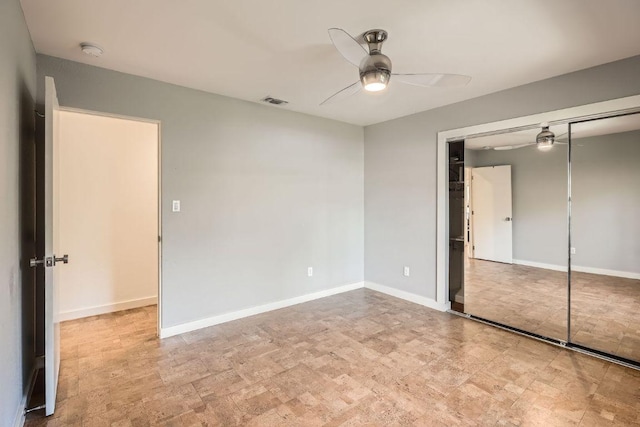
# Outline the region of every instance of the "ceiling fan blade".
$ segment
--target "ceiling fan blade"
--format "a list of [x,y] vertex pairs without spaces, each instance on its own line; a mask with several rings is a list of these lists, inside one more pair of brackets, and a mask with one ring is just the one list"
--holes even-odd
[[393,73],[394,79],[406,84],[425,87],[450,87],[463,86],[467,84],[471,81],[471,77],[466,75],[448,74],[423,73],[419,74],[399,74]]
[[564,133],[557,135],[556,135],[554,139],[556,143],[559,143],[561,141],[565,142],[565,144],[568,140],[568,132],[564,132]]
[[330,28],[328,32],[333,44],[343,57],[349,62],[359,68],[361,62],[368,54],[364,47],[360,44],[350,35],[344,30],[337,28]]
[[342,89],[323,101],[320,105],[324,105],[338,101],[346,98],[353,95],[361,90],[362,86],[360,81],[356,81],[356,82]]
[[[557,141],[556,139],[555,144],[562,145],[568,145],[570,144],[566,141]],[[572,142],[572,147],[582,147],[585,145],[579,144]]]
[[489,147],[496,151],[503,151],[521,148],[532,145],[535,145],[535,143],[528,143],[524,144],[514,145],[503,146]]

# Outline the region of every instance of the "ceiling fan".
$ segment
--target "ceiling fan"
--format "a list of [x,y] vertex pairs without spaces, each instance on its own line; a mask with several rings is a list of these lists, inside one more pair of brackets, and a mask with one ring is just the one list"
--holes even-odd
[[386,31],[378,29],[368,30],[361,36],[368,46],[368,51],[354,38],[341,28],[329,28],[328,33],[335,47],[347,61],[359,68],[359,80],[325,99],[320,105],[334,102],[352,95],[363,89],[372,92],[384,90],[387,86],[391,78],[405,84],[427,87],[449,87],[466,85],[472,78],[468,76],[453,74],[437,74],[433,73],[405,74],[392,73],[392,64],[390,58],[381,53],[382,45],[388,36]]
[[567,134],[565,133],[557,136],[549,129],[549,125],[544,122],[541,126],[541,131],[536,136],[535,142],[525,143],[526,144],[498,146],[494,147],[488,146],[482,147],[486,150],[491,149],[498,151],[501,151],[522,148],[527,146],[536,145],[537,148],[542,151],[546,151],[552,148],[555,144],[566,145],[569,143],[565,142],[561,142],[559,138]]

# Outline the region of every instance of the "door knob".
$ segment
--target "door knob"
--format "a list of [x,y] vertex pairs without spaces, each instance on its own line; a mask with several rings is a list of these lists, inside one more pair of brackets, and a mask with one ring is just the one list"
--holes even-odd
[[512,218],[511,217],[507,217],[506,216],[505,221],[510,222],[508,221],[512,221]]
[[68,264],[69,258],[68,254],[66,254],[61,257],[55,257],[55,254],[53,258],[54,260],[54,265],[59,262],[61,262],[65,264]]
[[66,254],[61,257],[55,257],[55,255],[52,257],[46,257],[42,259],[34,258],[29,260],[29,267],[36,267],[40,265],[47,267],[52,267],[56,265],[56,263],[61,262],[68,265],[69,256]]

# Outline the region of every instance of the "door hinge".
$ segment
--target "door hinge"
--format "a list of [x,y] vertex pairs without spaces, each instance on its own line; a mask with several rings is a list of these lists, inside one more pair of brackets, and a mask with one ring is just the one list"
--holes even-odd
[[40,369],[44,368],[45,362],[45,356],[43,355],[39,356],[36,356],[35,361],[35,369]]

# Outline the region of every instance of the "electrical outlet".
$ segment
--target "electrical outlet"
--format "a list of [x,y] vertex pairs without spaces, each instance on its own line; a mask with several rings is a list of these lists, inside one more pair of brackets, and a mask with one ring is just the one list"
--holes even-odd
[[576,249],[575,247],[571,247],[571,254],[576,254]]
[[172,212],[180,212],[181,208],[181,205],[180,200],[173,200],[172,203]]
[[307,273],[308,275],[308,277],[312,277],[313,275],[313,269],[312,267],[308,267]]
[[410,275],[410,267],[406,266],[404,266],[403,273],[403,274],[405,277],[409,277]]

